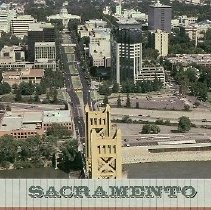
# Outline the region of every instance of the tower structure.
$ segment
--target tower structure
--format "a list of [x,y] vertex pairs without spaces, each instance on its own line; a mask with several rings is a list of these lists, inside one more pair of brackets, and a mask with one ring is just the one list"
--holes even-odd
[[118,3],[118,5],[116,7],[116,15],[117,15],[121,16],[122,12],[122,0],[119,0]]
[[122,177],[122,171],[121,142],[121,131],[117,128],[112,135],[111,129],[110,114],[110,107],[108,104],[103,111],[90,111],[88,104],[85,108],[86,116],[86,155],[85,153],[86,160],[86,167],[88,174],[88,178],[99,179],[118,179]]
[[121,84],[126,81],[130,81],[134,83],[135,83],[137,76],[140,72],[142,68],[142,52],[141,33],[142,35],[141,28],[141,24],[132,18],[131,20],[122,20],[117,22],[118,26],[113,30],[112,49],[112,70],[113,76],[118,84]]
[[148,26],[149,30],[155,30],[159,29],[166,32],[171,33],[171,22],[172,10],[171,6],[166,5],[162,5],[159,0],[154,5],[150,5],[149,7],[148,16]]

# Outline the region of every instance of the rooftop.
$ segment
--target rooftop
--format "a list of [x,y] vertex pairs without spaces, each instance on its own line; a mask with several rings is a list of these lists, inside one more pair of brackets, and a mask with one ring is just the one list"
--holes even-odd
[[23,116],[23,124],[32,123],[36,123],[40,122],[40,123],[42,122],[43,114],[42,112],[38,111],[33,111],[35,112],[30,111],[30,112],[28,111],[26,112],[24,112],[22,116]]
[[150,5],[150,7],[159,8],[163,8],[163,7],[167,8],[171,8],[171,6],[167,5],[162,5],[159,0],[153,5]]
[[0,131],[5,131],[20,130],[35,130],[37,126],[37,124],[44,123],[60,123],[71,122],[71,118],[69,110],[57,110],[53,111],[27,111],[9,112],[5,113],[0,123]]
[[56,123],[69,122],[67,121],[71,122],[71,120],[70,111],[68,110],[59,110],[55,111],[44,111],[43,114],[43,122],[46,123]]
[[35,42],[35,47],[45,46],[46,47],[55,47],[55,42]]
[[43,77],[44,75],[44,69],[21,69],[23,70],[9,71],[3,72],[3,76],[4,78],[12,76],[16,76],[29,77]]
[[121,18],[116,22],[119,24],[141,24],[133,18]]
[[54,26],[50,23],[42,22],[38,22],[36,23],[30,23],[29,28],[28,32],[29,31],[43,31],[43,28],[54,28]]
[[211,54],[176,54],[176,56],[174,57],[169,57],[168,60],[172,63],[178,63],[189,64],[193,63],[202,64],[209,64],[207,63],[211,64]]
[[14,20],[34,20],[35,21],[34,17],[33,17],[30,15],[19,15],[21,16],[14,17],[13,21]]
[[2,131],[6,131],[17,130],[21,128],[22,122],[22,118],[21,116],[17,116],[9,115],[10,116],[3,117],[3,118],[0,125],[0,130]]

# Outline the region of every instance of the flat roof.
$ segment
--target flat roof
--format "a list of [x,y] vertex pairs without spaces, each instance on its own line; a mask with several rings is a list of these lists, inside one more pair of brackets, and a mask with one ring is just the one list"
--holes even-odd
[[42,46],[54,46],[55,48],[55,42],[35,42],[35,47]]
[[22,116],[6,116],[8,117],[3,117],[3,118],[0,125],[0,130],[3,131],[10,131],[20,129],[22,124]]
[[23,123],[37,123],[41,122],[40,123],[42,122],[43,114],[41,111],[32,111],[34,112],[26,111],[28,112],[24,112],[23,115]]
[[71,122],[72,118],[71,119],[70,111],[68,110],[57,110],[55,111],[43,111],[43,123],[56,123]]

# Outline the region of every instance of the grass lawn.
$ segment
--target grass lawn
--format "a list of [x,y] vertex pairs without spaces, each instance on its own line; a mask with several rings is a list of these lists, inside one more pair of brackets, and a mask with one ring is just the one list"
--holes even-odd
[[81,83],[80,78],[79,76],[72,76],[72,81],[74,89],[81,89],[82,87]]
[[70,64],[69,66],[70,74],[78,74],[78,70],[76,69],[74,65]]

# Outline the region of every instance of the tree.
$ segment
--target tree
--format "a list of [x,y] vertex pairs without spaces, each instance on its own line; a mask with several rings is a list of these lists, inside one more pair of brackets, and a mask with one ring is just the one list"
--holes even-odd
[[191,128],[191,122],[189,118],[184,116],[183,116],[179,118],[178,127],[178,131],[183,133],[188,132]]
[[19,102],[22,101],[21,89],[20,91],[19,87],[16,91],[15,89],[15,101]]
[[112,90],[113,93],[118,93],[119,91],[119,85],[116,81],[113,85]]
[[6,136],[1,137],[0,140],[0,162],[7,161],[11,163],[14,163],[16,158],[17,150],[17,141],[15,141],[15,139],[11,136],[6,135]]
[[129,94],[127,94],[126,105],[127,108],[130,108],[131,106],[131,104]]
[[206,101],[208,97],[207,92],[208,92],[208,88],[206,82],[194,82],[196,83],[192,83],[190,88],[191,92],[192,95],[196,96],[199,100]]
[[162,84],[161,80],[158,79],[156,75],[155,78],[155,80],[154,78],[152,85],[153,87],[153,91],[159,91],[161,89],[163,84]]
[[47,127],[47,136],[52,136],[60,138],[66,138],[72,136],[72,132],[69,130],[64,126],[57,123],[53,123],[48,129]]
[[63,145],[61,149],[62,153],[62,157],[63,157],[61,162],[59,163],[58,167],[66,172],[70,172],[70,170],[81,170],[83,166],[82,161],[81,155],[79,151],[78,150],[78,141],[74,139],[69,139],[71,140],[67,140],[64,145]]
[[197,76],[198,72],[196,68],[190,67],[186,69],[188,70],[185,71],[185,73],[187,76],[188,80],[192,83],[197,81]]
[[105,105],[109,103],[108,100],[108,96],[106,94],[103,100],[103,104]]
[[39,149],[42,156],[43,156],[47,159],[51,159],[55,154],[57,150],[57,145],[58,137],[52,136],[48,136],[44,138],[43,139],[43,143],[41,144]]
[[34,86],[31,81],[29,83],[23,82],[20,83],[19,88],[21,92],[22,95],[32,95],[34,92],[35,87]]
[[102,95],[108,95],[106,96],[110,95],[111,92],[109,86],[108,82],[104,81],[106,82],[101,83],[103,84],[99,86],[99,93]]
[[5,82],[1,83],[0,84],[0,95],[7,94],[11,92],[11,88],[9,84]]
[[131,93],[135,92],[136,87],[133,82],[133,81],[128,80],[122,83],[122,87],[121,91],[124,93]]
[[152,124],[146,124],[144,125],[143,125],[141,133],[144,134],[158,134],[160,131],[160,129],[158,125]]
[[40,84],[36,84],[35,89],[36,94],[40,95],[44,93],[45,93],[45,90],[44,92]]
[[35,103],[36,102],[40,102],[39,94],[36,92],[34,98]]
[[121,102],[121,98],[119,94],[117,101],[117,107],[120,108],[122,107]]

